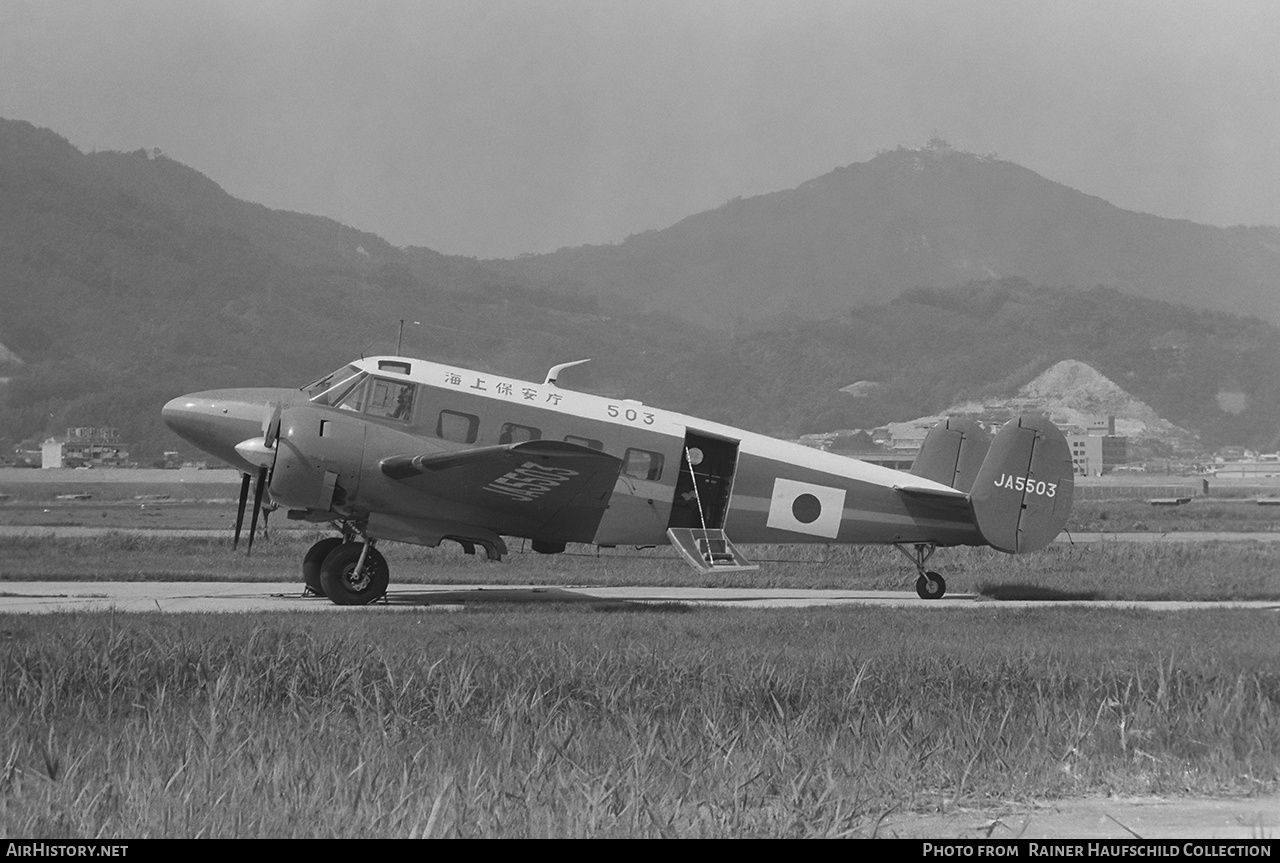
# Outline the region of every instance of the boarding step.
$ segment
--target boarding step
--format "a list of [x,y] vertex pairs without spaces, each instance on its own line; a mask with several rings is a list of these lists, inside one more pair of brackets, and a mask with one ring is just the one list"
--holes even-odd
[[721,529],[669,528],[667,534],[671,542],[692,567],[702,573],[758,570],[759,566],[748,561],[736,548]]

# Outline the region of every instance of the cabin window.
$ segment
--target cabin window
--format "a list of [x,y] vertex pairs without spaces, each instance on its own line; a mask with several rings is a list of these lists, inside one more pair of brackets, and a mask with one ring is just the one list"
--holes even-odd
[[363,412],[373,416],[408,421],[411,417],[416,386],[412,384],[374,378],[367,404],[363,408]]
[[623,461],[622,473],[629,477],[654,481],[660,479],[665,458],[659,453],[635,448],[628,448],[625,453]]
[[604,446],[602,442],[598,440],[570,435],[566,435],[563,441],[597,450],[603,450]]
[[478,416],[446,410],[442,410],[439,416],[436,433],[439,438],[461,443],[473,443],[478,439],[479,421]]
[[517,443],[541,439],[542,435],[541,430],[536,428],[512,423],[504,423],[501,428],[499,438],[499,444]]
[[402,374],[406,376],[410,374],[410,364],[407,362],[383,360],[378,362],[378,369],[381,371],[387,371]]

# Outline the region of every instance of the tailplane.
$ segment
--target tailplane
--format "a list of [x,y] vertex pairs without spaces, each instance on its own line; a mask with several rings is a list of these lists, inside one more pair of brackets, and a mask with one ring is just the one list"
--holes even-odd
[[1061,431],[1044,415],[1024,415],[1010,421],[995,436],[969,491],[977,527],[988,544],[1001,551],[1016,553],[1038,550],[1056,538],[1069,519],[1073,498],[1074,472],[1069,445]]

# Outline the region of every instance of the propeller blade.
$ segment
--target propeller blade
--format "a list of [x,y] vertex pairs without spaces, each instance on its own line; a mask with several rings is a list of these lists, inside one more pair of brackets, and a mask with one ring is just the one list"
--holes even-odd
[[262,466],[259,470],[254,491],[254,498],[247,549],[247,554],[251,554],[252,547],[258,519],[261,509],[261,505],[264,489],[266,484],[267,468]]
[[279,435],[281,420],[282,406],[278,403],[268,405],[269,410],[264,418],[263,427],[263,440],[266,448],[274,448]]
[[247,502],[249,487],[251,479],[250,475],[246,473],[242,475],[242,481],[240,490],[237,514],[233,542],[233,550],[237,548],[240,537]]

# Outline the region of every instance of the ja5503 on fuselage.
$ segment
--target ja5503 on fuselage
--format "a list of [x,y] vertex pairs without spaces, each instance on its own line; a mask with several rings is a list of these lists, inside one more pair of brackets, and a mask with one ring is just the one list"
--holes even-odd
[[376,545],[385,540],[432,546],[449,539],[498,560],[507,552],[503,537],[527,538],[536,552],[557,553],[573,542],[603,546],[671,544],[701,572],[756,568],[738,546],[755,543],[841,543],[894,545],[917,567],[917,591],[923,599],[943,596],[946,582],[925,564],[938,546],[971,545],[1018,553],[1039,549],[1057,536],[1070,514],[1073,485],[1071,454],[1062,433],[1043,415],[1025,415],[1010,421],[992,437],[971,420],[950,419],[931,429],[909,474],[628,400],[608,398],[561,388],[556,378],[572,362],[554,367],[540,383],[411,358],[386,356],[357,360],[301,389],[223,389],[183,395],[164,406],[163,419],[177,435],[244,472],[235,537],[237,541],[253,485],[250,546],[263,503],[287,509],[288,518],[333,524],[338,534],[314,544],[302,561],[305,586],[339,604],[362,604],[381,597],[387,588],[390,569]]

